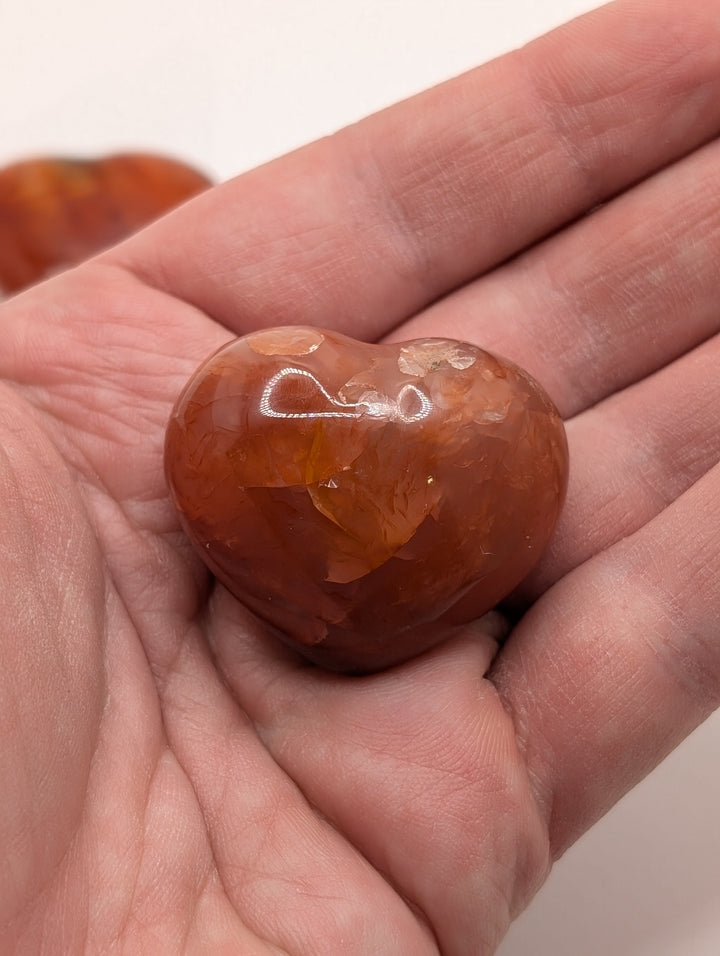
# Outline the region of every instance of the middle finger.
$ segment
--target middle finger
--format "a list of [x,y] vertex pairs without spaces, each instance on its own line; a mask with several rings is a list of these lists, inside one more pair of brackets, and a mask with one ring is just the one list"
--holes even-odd
[[565,417],[571,416],[662,367],[720,330],[718,263],[720,259],[720,141],[715,141],[492,273],[439,302],[394,332],[393,339],[442,334],[451,328],[454,335],[506,356],[532,372],[548,390]]

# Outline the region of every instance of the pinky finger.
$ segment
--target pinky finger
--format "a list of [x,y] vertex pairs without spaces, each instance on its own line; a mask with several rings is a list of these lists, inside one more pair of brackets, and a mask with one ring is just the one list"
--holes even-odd
[[720,704],[720,463],[671,505],[640,530],[584,563],[552,587],[525,617],[498,658],[491,676],[514,717],[540,806],[547,817],[554,856],[558,856],[639,781]]

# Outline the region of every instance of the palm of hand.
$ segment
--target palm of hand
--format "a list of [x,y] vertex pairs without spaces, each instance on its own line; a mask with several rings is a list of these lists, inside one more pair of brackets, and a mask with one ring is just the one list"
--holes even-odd
[[[2,437],[4,620],[3,723],[10,731],[0,788],[7,862],[0,891],[10,950],[101,950],[326,953],[488,953],[541,882],[552,859],[704,716],[717,700],[717,652],[707,637],[718,612],[717,529],[701,516],[718,489],[719,430],[712,414],[687,414],[711,403],[717,357],[714,264],[720,231],[711,221],[678,216],[712,172],[715,149],[699,153],[481,279],[469,280],[560,224],[537,207],[530,159],[514,144],[521,221],[502,222],[503,186],[481,185],[465,130],[448,134],[454,180],[427,185],[421,162],[386,177],[407,189],[393,198],[393,211],[414,238],[384,269],[378,264],[400,245],[367,185],[337,204],[363,219],[367,253],[360,261],[349,236],[327,216],[331,256],[292,197],[316,189],[313,215],[322,216],[364,135],[381,143],[401,115],[427,113],[427,102],[286,160],[211,194],[110,255],[4,306]],[[400,668],[356,681],[315,672],[266,639],[257,623],[219,588],[213,589],[179,531],[163,485],[161,440],[170,404],[199,360],[233,334],[261,321],[314,320],[353,332],[353,311],[363,336],[385,335],[403,314],[418,314],[393,335],[456,334],[510,355],[544,380],[567,414],[574,471],[568,504],[556,541],[523,596],[534,603],[493,662],[491,637],[470,634]],[[619,156],[635,145],[637,168],[620,171],[597,150],[594,171],[606,195],[674,157],[690,134],[700,143],[720,121],[720,108],[699,114],[692,93],[706,82],[700,53],[681,76],[651,64],[655,84],[675,85],[692,115],[673,143],[647,148],[629,121],[613,142]],[[600,198],[562,168],[552,214],[569,219]],[[467,201],[498,222],[492,241],[467,253]],[[647,91],[639,78],[613,105],[617,127]],[[692,275],[671,270],[670,239],[694,250]],[[443,205],[444,248],[422,210],[451,196],[459,208]],[[257,225],[247,238],[221,225],[229,207]],[[457,84],[483,103],[489,78],[482,72]],[[710,30],[700,13],[685,24],[688,39]],[[547,41],[526,59],[536,67],[548,56]],[[464,283],[463,288],[421,312],[421,305]],[[350,299],[337,298],[336,268]],[[655,103],[657,125],[671,106]],[[577,130],[573,148],[591,150]],[[477,131],[474,152],[490,148]]]

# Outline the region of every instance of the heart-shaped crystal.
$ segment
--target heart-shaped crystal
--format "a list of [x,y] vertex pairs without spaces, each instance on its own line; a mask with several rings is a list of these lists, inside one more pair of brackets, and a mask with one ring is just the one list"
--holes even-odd
[[567,444],[559,413],[539,385],[516,366],[469,344],[440,338],[379,345],[357,342],[338,333],[299,326],[257,331],[222,348],[197,371],[181,395],[169,421],[166,444],[166,470],[172,495],[190,539],[212,572],[282,639],[319,664],[336,670],[367,671],[397,663],[450,636],[461,625],[483,614],[509,593],[537,562],[556,524],[567,482]]

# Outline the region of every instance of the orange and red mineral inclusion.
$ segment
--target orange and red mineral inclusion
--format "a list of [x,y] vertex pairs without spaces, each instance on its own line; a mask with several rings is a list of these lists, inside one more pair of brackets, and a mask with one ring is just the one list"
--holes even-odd
[[166,469],[171,493],[191,542],[216,577],[279,637],[318,664],[335,670],[362,672],[386,667],[420,653],[495,606],[525,577],[541,555],[556,524],[566,488],[568,460],[564,428],[558,412],[540,386],[521,369],[470,344],[438,338],[377,345],[358,342],[337,333],[306,327],[284,327],[257,332],[232,342],[210,358],[191,379],[175,406],[166,433]]

